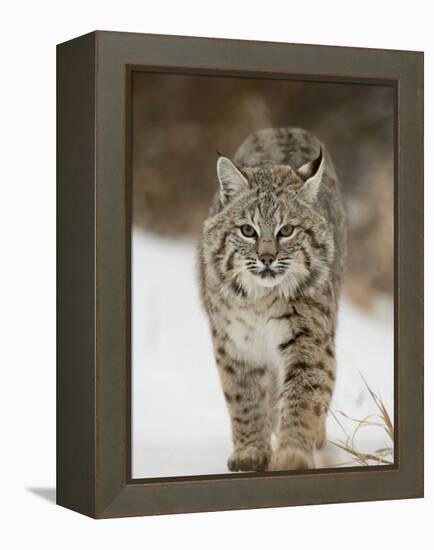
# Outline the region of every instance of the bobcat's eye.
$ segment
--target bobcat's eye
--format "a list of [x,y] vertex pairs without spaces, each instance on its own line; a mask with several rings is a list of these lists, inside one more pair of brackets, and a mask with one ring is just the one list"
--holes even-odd
[[288,224],[287,224],[283,226],[279,229],[278,236],[283,237],[288,237],[293,233],[294,227]]
[[248,238],[251,238],[256,237],[256,231],[252,226],[248,224],[245,224],[240,227],[240,230],[242,234],[242,235]]

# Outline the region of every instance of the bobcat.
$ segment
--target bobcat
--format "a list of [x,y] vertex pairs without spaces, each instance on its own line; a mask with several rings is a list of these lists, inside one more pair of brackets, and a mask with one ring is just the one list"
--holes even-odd
[[[314,449],[322,446],[326,440],[325,421],[335,384],[335,337],[338,303],[346,253],[346,229],[344,208],[337,177],[329,153],[316,137],[304,130],[295,128],[272,128],[254,132],[241,144],[233,161],[221,155],[217,162],[217,173],[220,187],[204,225],[199,245],[199,276],[203,304],[209,318],[216,360],[224,394],[230,415],[234,450],[227,462],[230,471],[292,470],[314,468]],[[276,438],[272,447],[272,433]]]

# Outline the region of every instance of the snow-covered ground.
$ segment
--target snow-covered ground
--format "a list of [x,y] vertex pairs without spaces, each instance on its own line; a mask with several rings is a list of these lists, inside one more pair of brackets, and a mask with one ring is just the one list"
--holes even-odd
[[[191,241],[175,241],[163,239],[134,228],[133,234],[132,329],[132,470],[134,478],[198,475],[227,473],[226,460],[231,451],[230,424],[214,361],[207,320],[200,306],[195,267],[195,243]],[[383,401],[393,418],[393,303],[386,299],[379,303],[375,312],[368,314],[356,308],[344,298],[341,305],[337,340],[338,374],[332,409],[360,419],[378,412],[364,384],[361,375]],[[383,430],[379,427],[361,428],[356,440],[358,449],[371,452],[390,444]],[[348,460],[349,456],[330,443],[317,455],[317,465],[323,467],[337,465]],[[328,439],[345,439],[345,434],[333,415],[328,416]],[[351,433],[356,425],[338,414],[344,428]]]

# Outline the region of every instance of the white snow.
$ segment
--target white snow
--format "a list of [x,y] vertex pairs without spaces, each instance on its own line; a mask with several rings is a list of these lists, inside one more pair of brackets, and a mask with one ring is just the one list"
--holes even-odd
[[[230,424],[214,361],[207,320],[201,308],[196,277],[195,243],[189,240],[179,241],[164,239],[134,228],[132,249],[132,478],[167,477],[227,473],[226,460],[231,451]],[[383,400],[393,419],[393,309],[391,300],[383,299],[374,314],[362,312],[344,298],[341,305],[337,339],[338,373],[332,409],[360,419],[377,411],[360,375]],[[357,447],[365,451],[373,451],[389,443],[383,429],[375,427],[361,429],[357,438]],[[329,444],[317,456],[317,464],[322,467],[331,466],[348,460],[349,456]],[[345,439],[345,434],[333,416],[328,415],[328,439]],[[347,430],[352,431],[356,425],[345,418],[339,418]]]

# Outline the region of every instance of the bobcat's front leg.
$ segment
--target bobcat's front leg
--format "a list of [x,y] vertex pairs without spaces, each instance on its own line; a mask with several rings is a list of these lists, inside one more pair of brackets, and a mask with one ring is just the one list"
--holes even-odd
[[335,377],[335,357],[333,337],[315,338],[308,329],[301,329],[287,342],[291,342],[287,347],[283,346],[281,351],[286,352],[287,365],[284,374],[283,385],[278,404],[278,446],[271,460],[270,469],[277,470],[306,469],[315,467],[314,460],[314,449],[322,446],[325,441],[325,421],[333,392]]
[[231,358],[223,348],[216,348],[216,358],[225,397],[231,419],[233,445],[234,451],[228,460],[228,469],[232,471],[261,471],[267,469],[271,455],[270,438],[270,423],[267,409],[269,373],[265,367],[255,367]]

